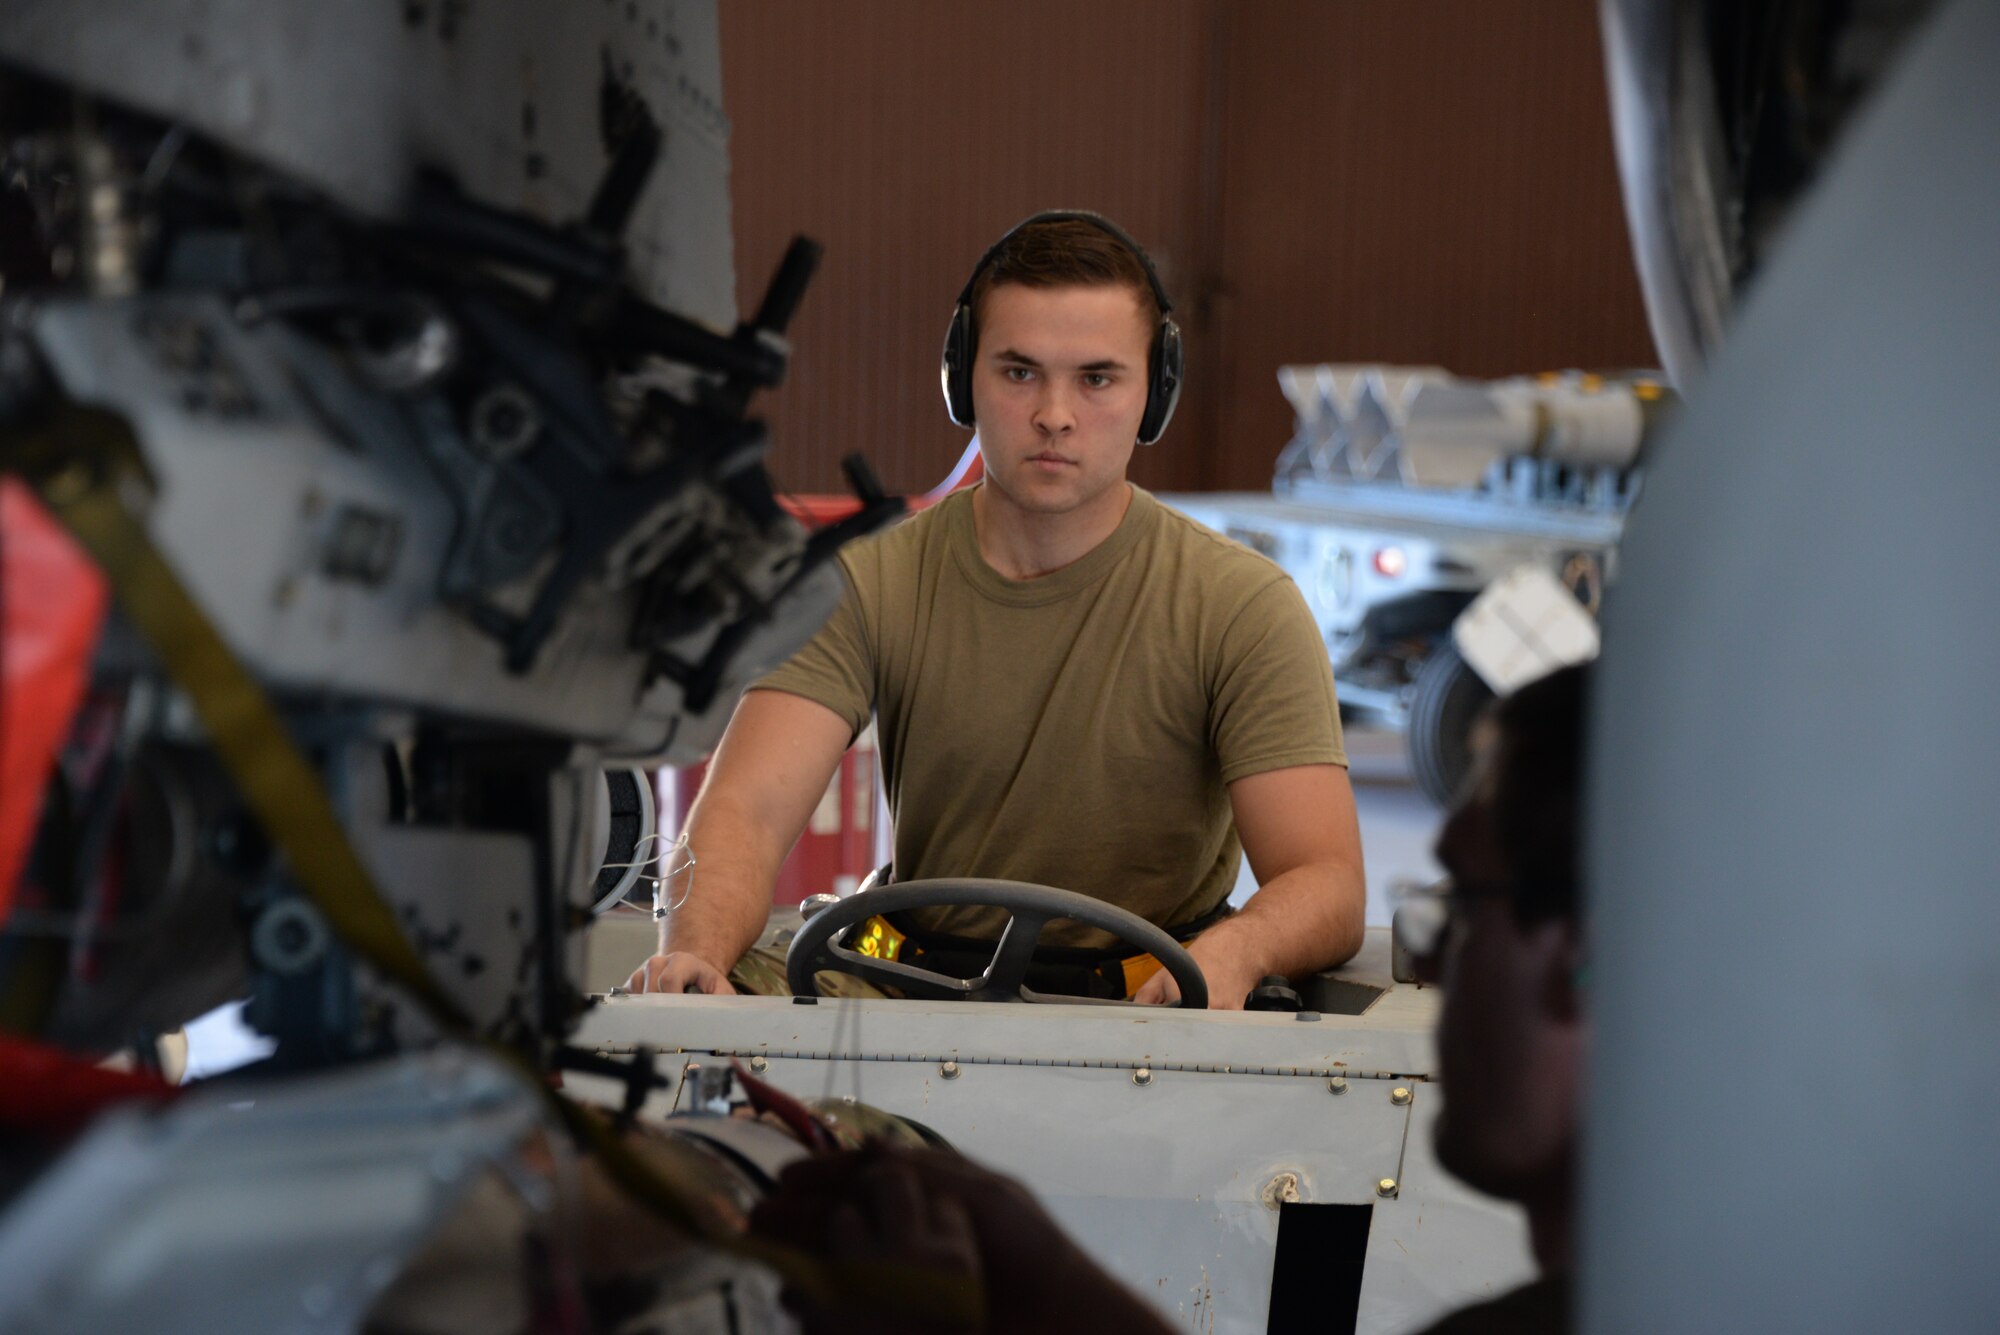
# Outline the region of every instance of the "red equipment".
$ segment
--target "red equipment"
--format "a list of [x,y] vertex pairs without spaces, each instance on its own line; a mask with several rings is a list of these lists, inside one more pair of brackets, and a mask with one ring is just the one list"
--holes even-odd
[[0,479],[0,924],[7,920],[39,816],[43,792],[59,749],[70,728],[87,684],[90,661],[108,600],[105,580],[92,562],[22,483]]

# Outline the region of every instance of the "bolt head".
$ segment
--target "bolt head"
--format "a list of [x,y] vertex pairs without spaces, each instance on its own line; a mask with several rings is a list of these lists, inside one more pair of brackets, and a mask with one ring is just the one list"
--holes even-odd
[[1407,1087],[1395,1087],[1391,1093],[1392,1103],[1398,1106],[1404,1106],[1410,1104],[1413,1096],[1411,1090]]
[[1399,1186],[1395,1179],[1386,1177],[1379,1180],[1376,1186],[1377,1196],[1385,1198],[1393,1198],[1398,1194]]
[[957,1061],[947,1060],[941,1064],[940,1071],[941,1076],[946,1079],[956,1079],[960,1074],[960,1069]]
[[1138,1086],[1147,1086],[1152,1082],[1153,1076],[1150,1067],[1141,1066],[1135,1069],[1132,1078],[1133,1083]]
[[1334,1095],[1342,1095],[1347,1092],[1348,1086],[1345,1077],[1333,1076],[1327,1082],[1327,1086],[1330,1093]]
[[768,1069],[768,1060],[762,1056],[754,1056],[749,1063],[750,1070],[756,1074],[764,1074]]

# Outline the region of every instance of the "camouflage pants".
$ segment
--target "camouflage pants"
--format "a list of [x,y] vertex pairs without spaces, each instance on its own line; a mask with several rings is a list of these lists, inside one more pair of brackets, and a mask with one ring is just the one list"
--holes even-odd
[[[786,951],[775,946],[758,945],[745,954],[729,972],[729,982],[742,994],[765,996],[791,996],[792,992],[787,980]],[[893,996],[891,992],[847,973],[824,970],[816,976],[820,993],[829,997],[883,999]]]

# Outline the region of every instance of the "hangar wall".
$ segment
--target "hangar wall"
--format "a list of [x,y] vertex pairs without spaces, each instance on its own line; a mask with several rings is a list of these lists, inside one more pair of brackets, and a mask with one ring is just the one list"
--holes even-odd
[[1168,438],[1139,456],[1133,476],[1152,489],[1262,489],[1292,423],[1273,376],[1284,361],[1363,360],[1433,363],[1476,376],[1552,367],[1649,365],[1653,358],[1617,195],[1594,0],[1233,0],[1016,0],[1003,8],[878,0],[864,7],[800,0],[722,6],[725,100],[732,121],[739,301],[751,307],[791,233],[804,230],[828,244],[827,263],[793,330],[799,351],[791,381],[764,406],[774,428],[773,472],[793,491],[839,490],[838,458],[862,450],[893,489],[923,489],[940,480],[966,440],[942,415],[933,367],[951,300],[982,248],[1017,218],[1043,207],[1094,207],[1115,216],[1150,246],[1176,299],[1190,346],[1190,385]]

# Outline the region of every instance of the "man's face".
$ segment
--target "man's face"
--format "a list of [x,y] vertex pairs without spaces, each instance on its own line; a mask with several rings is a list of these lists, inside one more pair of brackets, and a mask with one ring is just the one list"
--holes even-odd
[[971,381],[987,481],[1004,500],[1025,511],[1050,515],[1070,513],[1104,498],[1123,482],[1147,398],[1148,359],[1152,334],[1136,293],[1122,285],[1035,288],[1005,283],[986,293],[979,315],[978,347]]
[[1436,1153],[1446,1168],[1481,1191],[1516,1200],[1565,1188],[1579,1127],[1585,1030],[1574,989],[1575,935],[1572,924],[1560,919],[1522,927],[1502,889],[1512,876],[1492,828],[1494,764],[1486,763],[1469,799],[1454,812],[1439,839],[1438,852],[1460,897],[1440,963],[1444,993],[1436,1037],[1444,1106],[1434,1129]]

